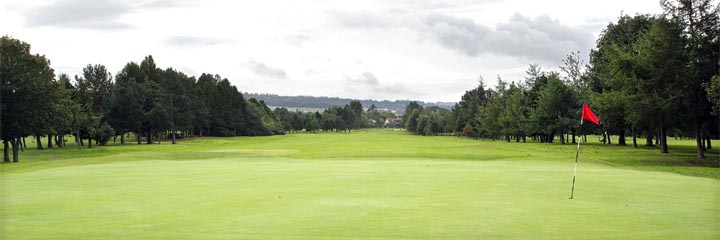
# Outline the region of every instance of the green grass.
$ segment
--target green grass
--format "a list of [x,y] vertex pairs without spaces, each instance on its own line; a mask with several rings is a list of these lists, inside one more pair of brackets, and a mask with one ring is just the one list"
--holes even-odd
[[267,137],[208,138],[181,141],[177,144],[109,146],[84,149],[25,150],[19,164],[1,164],[0,201],[0,239],[433,239],[718,239],[720,235],[720,187],[717,151],[709,153],[707,161],[695,161],[692,142],[679,140],[670,142],[671,154],[661,155],[658,149],[605,146],[593,143],[582,144],[574,201],[568,199],[576,145],[477,141],[448,137],[428,137],[412,136],[400,131],[356,131],[351,134],[297,134]]

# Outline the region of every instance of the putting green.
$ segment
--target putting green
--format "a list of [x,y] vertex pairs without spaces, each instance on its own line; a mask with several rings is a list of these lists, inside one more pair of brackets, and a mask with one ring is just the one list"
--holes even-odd
[[[518,148],[524,145],[497,142],[487,143],[447,137],[429,138],[382,132],[361,132],[350,134],[291,135],[262,138],[205,139],[183,142],[179,145],[133,146],[113,146],[77,152],[56,160],[37,160],[3,167],[1,207],[2,225],[0,238],[7,239],[418,239],[716,239],[720,236],[720,185],[717,179],[684,176],[665,172],[643,171],[593,162],[582,162],[578,171],[575,200],[568,200],[574,152],[551,157],[565,151],[565,146],[528,146],[549,149],[545,156],[529,155]],[[49,152],[29,153],[29,158],[43,159]],[[482,161],[483,155],[494,161]]]

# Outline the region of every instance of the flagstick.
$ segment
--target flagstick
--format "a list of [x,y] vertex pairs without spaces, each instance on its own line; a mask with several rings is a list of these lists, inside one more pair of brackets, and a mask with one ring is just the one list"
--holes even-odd
[[[577,141],[577,146],[575,162],[574,167],[572,183],[571,191],[571,195],[569,199],[573,199],[574,193],[574,186],[576,177],[576,173],[578,162],[579,151],[580,147],[580,142],[582,141]],[[578,128],[578,134],[576,135],[582,135],[580,134],[582,123],[583,125],[583,120],[581,117],[581,122],[579,127]]]

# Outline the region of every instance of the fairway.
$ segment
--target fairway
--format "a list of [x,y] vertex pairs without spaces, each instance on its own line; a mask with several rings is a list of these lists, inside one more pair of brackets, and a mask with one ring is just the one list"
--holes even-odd
[[[718,239],[720,235],[720,186],[718,168],[651,164],[655,162],[667,163],[684,157],[683,152],[662,156],[654,149],[637,149],[593,144],[583,145],[574,200],[569,199],[575,145],[478,141],[449,137],[424,137],[410,135],[403,131],[365,130],[349,133],[293,134],[283,136],[187,139],[177,144],[111,146],[80,149],[27,150],[20,164],[2,164],[0,239],[555,239]],[[709,158],[717,158],[717,153],[710,153]]]

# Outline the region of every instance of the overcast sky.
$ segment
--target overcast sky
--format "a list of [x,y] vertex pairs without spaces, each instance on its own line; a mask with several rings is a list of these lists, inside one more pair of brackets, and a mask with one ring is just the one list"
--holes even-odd
[[129,61],[141,61],[144,56],[151,54],[160,68],[172,67],[194,76],[209,72],[227,78],[243,92],[273,93],[283,95],[308,95],[333,96],[366,99],[408,99],[430,101],[458,101],[465,90],[476,87],[480,75],[488,86],[495,86],[498,74],[506,81],[517,81],[523,78],[525,70],[530,63],[537,63],[546,70],[555,70],[567,53],[578,51],[585,57],[599,34],[609,22],[615,21],[622,13],[660,13],[659,0],[612,0],[590,1],[566,0],[524,1],[517,0],[435,1],[412,0],[390,1],[227,1],[217,0],[203,1],[141,0],[119,1],[97,0],[61,0],[49,1],[3,0],[0,4],[0,32],[31,44],[33,53],[46,54],[56,72],[76,75],[88,64],[103,64],[115,75]]

